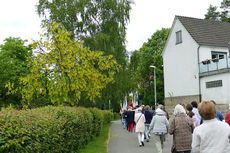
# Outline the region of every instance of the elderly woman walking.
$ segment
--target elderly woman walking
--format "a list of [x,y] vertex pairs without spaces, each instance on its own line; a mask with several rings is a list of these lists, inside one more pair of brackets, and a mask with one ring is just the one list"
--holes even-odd
[[153,139],[158,153],[162,153],[163,149],[163,144],[165,136],[165,134],[167,134],[169,126],[169,123],[165,115],[165,112],[159,108],[157,108],[155,112],[156,114],[152,119],[150,126],[150,131],[148,133],[152,130],[153,130]]
[[200,114],[204,121],[205,122],[201,125],[195,128],[193,135],[192,150],[193,153],[230,153],[230,126],[224,122],[218,121],[216,117],[216,113],[215,104],[212,104],[214,103],[207,101],[205,101],[198,105],[198,110]]
[[186,112],[183,106],[179,104],[175,106],[174,113],[175,117],[172,121],[170,125],[169,131],[170,132],[168,133],[173,135],[173,141],[172,152],[179,153],[190,153],[192,148],[191,146],[192,142],[192,134],[194,129],[194,125],[192,119],[186,115]]
[[137,134],[138,132],[138,140],[140,148],[142,146],[144,146],[144,140],[145,124],[145,120],[146,122],[144,114],[142,114],[142,109],[140,106],[138,109],[138,113],[135,114],[136,131]]

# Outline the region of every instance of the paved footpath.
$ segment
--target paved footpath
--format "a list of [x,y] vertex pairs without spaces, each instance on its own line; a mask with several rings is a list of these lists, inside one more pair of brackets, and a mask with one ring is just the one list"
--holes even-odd
[[[110,138],[108,148],[108,153],[150,153],[157,153],[156,148],[153,141],[152,137],[151,137],[149,142],[144,141],[145,146],[143,147],[139,147],[138,142],[137,133],[130,133],[122,127],[120,119],[119,121],[114,121],[110,128]],[[164,145],[163,153],[169,153],[172,151],[170,151],[172,144],[172,137],[171,135],[167,135],[165,144]]]

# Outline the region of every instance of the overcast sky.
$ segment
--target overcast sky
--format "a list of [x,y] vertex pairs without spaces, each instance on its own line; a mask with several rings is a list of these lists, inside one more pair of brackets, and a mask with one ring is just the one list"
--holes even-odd
[[[162,28],[170,28],[174,19],[175,15],[188,16],[188,17],[203,18],[210,4],[216,6],[220,6],[221,0],[134,0],[135,4],[132,5],[132,9],[130,18],[130,22],[127,27],[127,50],[132,51],[140,48],[144,42],[147,42],[148,38],[150,38],[153,33]],[[39,0],[0,0],[0,44],[2,44],[4,39],[11,36],[29,40],[36,39],[40,38],[38,32],[41,31],[40,26],[40,21],[38,16],[35,11],[35,5]]]

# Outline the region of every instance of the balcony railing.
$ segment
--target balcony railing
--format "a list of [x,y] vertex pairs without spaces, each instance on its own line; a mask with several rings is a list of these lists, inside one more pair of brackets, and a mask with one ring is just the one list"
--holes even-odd
[[203,61],[199,63],[200,73],[203,73],[213,71],[224,69],[230,68],[230,58],[226,58],[222,59],[215,59]]

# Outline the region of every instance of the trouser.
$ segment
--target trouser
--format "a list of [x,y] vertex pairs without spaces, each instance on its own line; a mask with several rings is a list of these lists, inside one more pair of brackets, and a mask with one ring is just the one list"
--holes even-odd
[[123,117],[122,119],[123,127],[126,128],[127,127],[126,123],[127,124],[125,119]]
[[128,130],[129,132],[133,132],[133,123],[128,123]]
[[138,141],[139,145],[142,145],[142,142],[144,142],[144,132],[138,132]]
[[145,124],[145,137],[148,141],[149,139],[149,135],[148,135],[150,124]]
[[157,151],[157,153],[162,153],[163,151],[163,147],[164,135],[157,135],[153,134],[153,138]]

